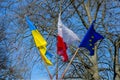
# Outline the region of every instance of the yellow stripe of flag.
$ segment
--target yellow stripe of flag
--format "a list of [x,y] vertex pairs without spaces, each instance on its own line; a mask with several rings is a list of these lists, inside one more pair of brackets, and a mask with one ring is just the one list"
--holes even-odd
[[47,48],[46,49],[47,42],[46,41],[42,36],[37,29],[33,30],[32,29],[32,33],[36,46],[36,48],[37,46],[39,50],[42,58],[47,65],[52,65],[52,62],[47,58],[45,54],[46,54]]

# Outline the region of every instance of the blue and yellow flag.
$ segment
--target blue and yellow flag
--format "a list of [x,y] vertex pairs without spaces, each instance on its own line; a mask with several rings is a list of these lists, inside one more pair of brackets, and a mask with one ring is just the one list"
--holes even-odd
[[26,17],[26,20],[29,26],[31,31],[32,31],[32,33],[34,40],[35,43],[37,48],[38,48],[41,54],[40,54],[42,58],[47,65],[52,65],[52,62],[46,57],[46,53],[48,55],[49,54],[51,54],[47,52],[47,47],[46,49],[47,42],[46,41],[39,32],[34,25],[29,19],[30,18]]
[[91,25],[86,34],[79,46],[79,47],[83,47],[89,50],[90,52],[91,57],[93,54],[94,56],[94,45],[98,40],[103,39],[105,38],[94,30],[94,26],[95,20],[94,20]]

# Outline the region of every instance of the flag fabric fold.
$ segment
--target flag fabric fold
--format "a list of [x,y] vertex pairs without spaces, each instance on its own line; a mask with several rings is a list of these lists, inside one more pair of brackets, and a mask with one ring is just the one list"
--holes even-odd
[[103,39],[105,38],[94,30],[94,26],[95,20],[94,20],[91,25],[86,34],[79,46],[79,47],[83,47],[89,50],[90,51],[90,55],[93,56],[94,54],[94,45],[98,40]]
[[62,56],[64,62],[68,61],[67,49],[69,45],[70,45],[75,41],[79,41],[79,39],[77,35],[71,30],[64,25],[61,20],[61,16],[59,13],[58,24],[58,29],[57,42],[57,54],[61,56]]
[[68,57],[67,52],[67,50],[66,52],[67,48],[66,44],[63,39],[62,27],[61,23],[62,25],[61,19],[60,21],[60,17],[59,15],[58,22],[58,29],[57,42],[57,54],[61,56],[62,56],[62,58],[63,62],[64,62],[68,61]]
[[63,62],[64,62],[68,61],[68,57],[67,52],[66,53],[67,48],[66,44],[61,36],[60,37],[58,33],[57,40],[57,54],[61,56],[62,56],[62,58]]
[[74,32],[68,28],[63,24],[62,23],[62,28],[63,38],[67,45],[68,46],[72,44],[72,43],[76,41],[80,41],[80,40],[76,34]]
[[47,43],[46,41],[39,32],[34,25],[27,16],[26,19],[26,21],[29,26],[33,36],[34,40],[35,43],[37,48],[39,49],[40,53],[41,56],[44,61],[47,65],[52,65],[52,62],[46,57],[47,49],[46,47]]

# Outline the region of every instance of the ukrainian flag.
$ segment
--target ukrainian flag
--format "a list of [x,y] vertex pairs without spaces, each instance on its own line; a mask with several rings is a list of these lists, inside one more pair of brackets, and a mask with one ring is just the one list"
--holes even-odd
[[39,49],[40,53],[41,56],[44,62],[48,65],[52,65],[52,63],[46,56],[47,53],[48,55],[47,51],[47,47],[46,49],[47,43],[46,41],[39,32],[34,25],[29,19],[30,18],[26,17],[26,20],[29,26],[31,31],[32,31],[32,33],[34,40],[35,43],[37,48]]

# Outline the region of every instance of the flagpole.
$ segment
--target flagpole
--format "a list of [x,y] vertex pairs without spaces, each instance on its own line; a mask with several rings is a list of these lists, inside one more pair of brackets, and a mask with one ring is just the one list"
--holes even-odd
[[57,54],[56,64],[57,62],[56,69],[56,80],[58,80],[58,56]]
[[45,66],[47,71],[50,78],[50,80],[52,80],[52,75],[51,75],[49,70],[46,64],[44,63]]
[[[56,64],[57,62],[56,69],[56,80],[58,80],[58,67],[59,69],[58,64],[58,56],[57,54]],[[60,12],[60,16],[62,11],[62,10],[61,6],[62,8],[62,0],[60,0],[59,8]]]
[[70,61],[63,73],[61,78],[59,79],[61,80],[62,80],[62,79],[70,66],[77,53],[79,49],[78,47],[77,49]]
[[60,0],[60,7],[59,5],[60,11],[60,16],[62,12],[62,0]]
[[[51,75],[49,70],[47,66],[42,57],[41,52],[40,50],[39,50],[40,52],[41,57],[43,62],[44,62],[44,65],[50,78],[50,80],[52,80],[52,75]],[[39,46],[38,48],[39,49]]]

